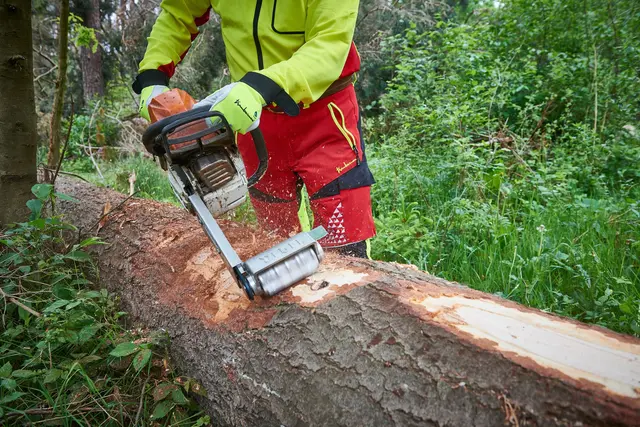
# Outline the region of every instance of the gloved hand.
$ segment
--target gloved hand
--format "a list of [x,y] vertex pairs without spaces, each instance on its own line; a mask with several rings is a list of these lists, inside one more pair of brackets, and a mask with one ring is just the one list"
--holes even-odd
[[210,110],[219,112],[224,116],[232,129],[234,131],[244,134],[257,128],[259,124],[262,109],[266,104],[264,98],[255,90],[245,83],[237,82],[225,86],[194,105],[193,109],[204,105],[210,106]]
[[149,121],[150,121],[148,107],[152,99],[157,96],[161,94],[170,90],[169,87],[161,85],[151,85],[153,86],[148,86],[142,89],[140,96],[139,115]]

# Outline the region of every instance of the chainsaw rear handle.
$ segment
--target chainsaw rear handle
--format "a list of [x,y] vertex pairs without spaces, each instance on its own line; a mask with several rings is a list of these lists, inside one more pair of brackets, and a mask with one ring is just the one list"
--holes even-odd
[[[217,117],[221,119],[223,126],[220,128],[231,129],[224,116],[219,112],[209,110],[210,106],[201,106],[160,120],[150,125],[143,134],[142,141],[147,151],[152,154],[160,156],[164,154],[168,151],[168,142],[166,137],[168,133],[188,123],[212,117]],[[258,127],[250,132],[253,140],[259,162],[257,170],[249,177],[247,183],[248,187],[253,187],[264,175],[268,167],[268,153],[263,135]],[[209,128],[193,134],[175,140],[175,144],[191,140],[195,140],[211,134],[211,129]]]

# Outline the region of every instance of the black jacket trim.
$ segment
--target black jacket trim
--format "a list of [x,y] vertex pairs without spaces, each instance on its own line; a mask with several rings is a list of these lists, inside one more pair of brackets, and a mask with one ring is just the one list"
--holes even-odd
[[152,70],[154,69],[144,71],[138,75],[132,85],[132,88],[136,94],[140,94],[143,89],[150,86],[157,85],[161,85],[168,86],[169,82],[169,77],[163,72],[159,70]]
[[289,116],[297,116],[301,110],[298,105],[289,94],[284,91],[279,85],[269,78],[261,74],[253,72],[249,72],[239,81],[246,84],[258,92],[264,99],[267,104],[275,103],[277,105]]

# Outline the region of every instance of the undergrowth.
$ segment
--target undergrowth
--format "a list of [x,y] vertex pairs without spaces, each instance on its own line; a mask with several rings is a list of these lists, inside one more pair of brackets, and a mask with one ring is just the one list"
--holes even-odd
[[118,299],[104,289],[98,289],[93,281],[96,272],[86,248],[103,243],[91,237],[69,245],[62,237],[77,236],[77,230],[58,215],[45,216],[43,212],[55,212],[55,201],[69,197],[53,192],[51,185],[39,184],[33,187],[34,199],[27,202],[32,214],[27,221],[12,225],[0,233],[0,309],[1,313],[0,352],[0,417],[5,425],[139,425],[165,425],[202,426],[210,422],[190,397],[190,393],[204,393],[203,388],[192,379],[178,376],[172,371],[167,353],[168,339],[164,333],[125,329],[122,321],[126,313],[118,311]]
[[395,61],[393,78],[379,106],[384,113],[366,120],[370,163],[378,183],[372,191],[378,234],[372,245],[374,258],[415,264],[431,273],[538,308],[640,336],[640,139],[636,94],[640,91],[640,68],[637,3],[620,1],[618,12],[630,18],[617,22],[616,35],[611,28],[611,12],[604,3],[591,2],[589,15],[585,17],[580,3],[546,0],[539,2],[512,1],[495,8],[480,9],[465,22],[440,23],[437,29],[420,35],[413,29],[387,42],[388,55]]

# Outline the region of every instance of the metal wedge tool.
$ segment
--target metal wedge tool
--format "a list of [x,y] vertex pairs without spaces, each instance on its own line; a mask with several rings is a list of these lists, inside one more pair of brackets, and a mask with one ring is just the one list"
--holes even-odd
[[251,300],[258,296],[273,296],[315,272],[324,258],[324,253],[318,241],[328,234],[323,227],[300,233],[243,262],[222,231],[215,218],[237,207],[245,201],[248,189],[257,183],[266,171],[268,164],[268,155],[262,134],[258,128],[251,132],[259,161],[258,169],[248,178],[231,130],[223,115],[205,108],[191,109],[194,100],[185,92],[174,89],[153,99],[149,107],[150,114],[154,122],[144,133],[143,142],[147,150],[159,158],[161,166],[167,171],[170,184],[181,204],[196,216],[238,285]]

